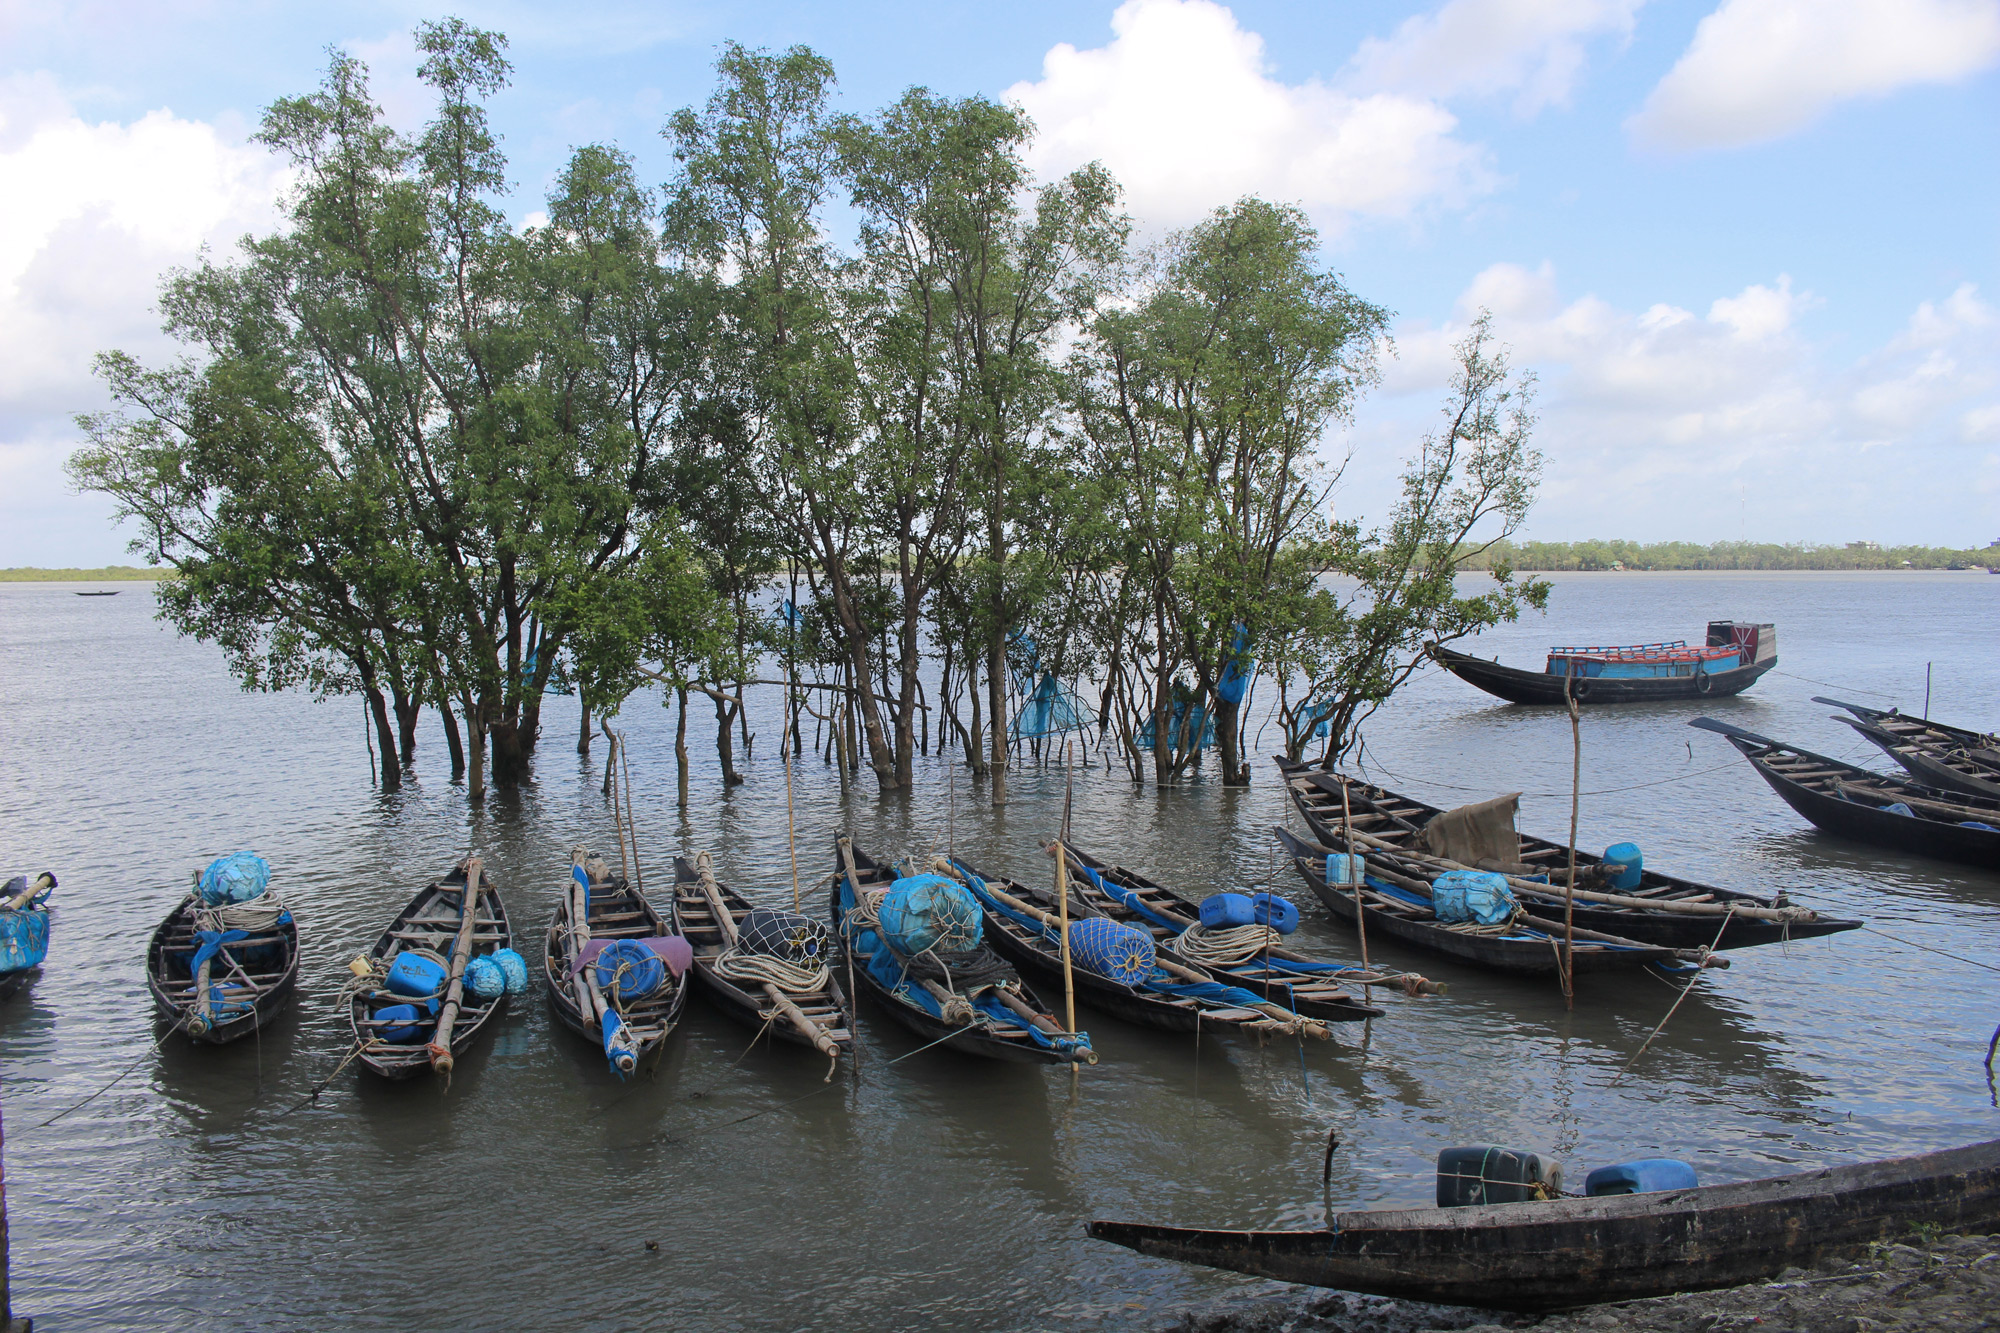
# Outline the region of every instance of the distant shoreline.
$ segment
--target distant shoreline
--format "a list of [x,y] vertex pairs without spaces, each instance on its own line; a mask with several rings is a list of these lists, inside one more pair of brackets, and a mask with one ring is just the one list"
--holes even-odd
[[1577,572],[1983,572],[2000,565],[2000,545],[1973,549],[1909,546],[1887,547],[1862,541],[1844,545],[1723,542],[1706,545],[1683,542],[1639,543],[1620,540],[1595,540],[1576,542],[1499,541],[1466,561],[1465,568],[1485,569],[1503,565],[1522,573]]
[[0,569],[0,582],[92,582],[135,581],[156,582],[174,577],[174,572],[168,569],[125,566],[109,566],[95,569],[46,569],[31,567]]

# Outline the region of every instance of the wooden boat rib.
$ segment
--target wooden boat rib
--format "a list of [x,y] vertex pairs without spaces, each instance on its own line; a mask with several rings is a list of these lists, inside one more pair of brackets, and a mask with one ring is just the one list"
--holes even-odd
[[770,982],[758,984],[736,980],[717,971],[717,961],[733,947],[740,924],[755,907],[727,885],[715,880],[713,886],[727,916],[726,926],[704,886],[699,868],[679,856],[674,861],[676,908],[681,931],[693,948],[693,972],[707,995],[732,1019],[758,1030],[767,1027],[775,1039],[815,1048],[833,1060],[852,1049],[853,1036],[848,1001],[834,968],[829,968],[826,983],[813,991],[783,992]]
[[[997,957],[990,960],[1007,974],[994,988],[996,1001],[1011,1017],[1003,1019],[986,1006],[974,1010],[972,1020],[950,1019],[925,1007],[883,982],[870,967],[876,956],[857,949],[857,936],[864,933],[847,929],[854,906],[865,890],[888,887],[899,875],[892,866],[878,863],[843,836],[836,839],[836,869],[830,884],[830,918],[852,961],[856,988],[871,995],[897,1021],[925,1040],[967,1054],[1010,1061],[1043,1064],[1097,1062],[1086,1033],[1067,1033],[1044,1003]],[[1042,1033],[1040,1041],[1028,1030],[1031,1023]]]
[[[1544,975],[1560,969],[1563,924],[1524,914],[1503,926],[1437,922],[1430,902],[1428,885],[1419,880],[1393,879],[1371,867],[1360,892],[1368,932],[1500,971]],[[1727,966],[1727,960],[1577,928],[1572,953],[1574,973],[1614,971],[1649,965]],[[1300,838],[1279,826],[1272,830],[1309,888],[1336,917],[1353,924],[1357,917],[1356,895],[1350,887],[1330,885],[1325,877],[1325,858],[1332,849]]]
[[[271,1020],[296,988],[299,955],[297,927],[290,910],[281,910],[275,920],[243,932],[241,938],[220,945],[202,967],[193,966],[204,942],[197,936],[237,933],[193,892],[171,911],[151,936],[147,956],[147,985],[159,1014],[196,1041],[219,1046],[257,1031]],[[232,920],[259,902],[253,899],[230,912]],[[252,912],[250,918],[269,917],[269,912]]]
[[2000,799],[2000,739],[1994,736],[1823,697],[1815,696],[1814,701],[1846,710],[1852,717],[1835,716],[1871,741],[1920,781],[1944,789]]
[[[1789,806],[1822,831],[1857,841],[2000,871],[2000,799],[1951,791],[1868,770],[1709,718],[1692,719],[1688,725],[1724,735]],[[1886,808],[1900,802],[1913,812],[1907,815]]]
[[1342,1212],[1323,1229],[1290,1231],[1211,1230],[1104,1221],[1090,1222],[1088,1235],[1150,1255],[1286,1281],[1440,1303],[1534,1313],[1742,1284],[1774,1277],[1788,1267],[1812,1268],[1824,1257],[1926,1226],[1976,1234],[2000,1228],[2000,1139],[1978,1145],[1894,1160],[1813,1170],[1759,1181],[1624,1196],[1442,1208]]
[[[1332,964],[1300,952],[1275,937],[1248,960],[1231,965],[1201,964],[1218,977],[1302,1015],[1329,1021],[1354,1021],[1383,1015],[1386,1011],[1356,999],[1345,986],[1377,985],[1419,993],[1438,993],[1439,987],[1411,974]],[[1172,946],[1185,930],[1200,923],[1199,906],[1136,872],[1101,861],[1064,840],[1075,898],[1092,909],[1122,923],[1149,931],[1158,947],[1184,963],[1190,961]],[[1092,882],[1093,874],[1126,896],[1121,897]]]
[[[1718,671],[1696,670],[1687,675],[1650,677],[1576,676],[1570,690],[1579,704],[1595,705],[1729,697],[1742,692],[1777,665],[1775,652],[1766,658],[1732,669]],[[1569,676],[1515,668],[1432,644],[1425,651],[1442,668],[1480,689],[1515,704],[1564,706]]]
[[[449,957],[461,925],[461,906],[467,886],[466,866],[462,864],[418,891],[368,952],[366,960],[385,970],[405,948],[427,948]],[[411,1042],[389,1042],[381,1034],[404,1023],[376,1019],[373,1012],[385,1006],[409,1002],[403,997],[370,987],[353,990],[349,996],[349,1015],[361,1065],[374,1073],[390,1080],[405,1080],[433,1069],[432,1024],[424,1024],[424,1038]],[[471,952],[476,956],[511,947],[511,928],[497,888],[483,874],[475,897]],[[470,1049],[494,1015],[506,1007],[506,995],[486,1001],[465,990],[455,1018],[447,1055],[454,1060]]]
[[[1156,951],[1158,968],[1145,986],[1131,986],[1094,971],[1077,959],[1072,949],[1071,976],[1077,997],[1123,1020],[1142,1026],[1177,1032],[1233,1030],[1324,1039],[1330,1036],[1322,1022],[1256,996],[1169,951]],[[1063,985],[1062,951],[1059,944],[1023,921],[1020,906],[1055,918],[1059,905],[1054,891],[1034,889],[979,871],[962,860],[952,859],[951,866],[982,900],[986,938],[995,950],[1040,983]],[[1071,921],[1105,914],[1071,893]],[[1357,1019],[1371,1016],[1364,1012],[1352,1015]],[[1175,993],[1184,986],[1193,993]]]
[[[1708,947],[1731,949],[1827,935],[1859,928],[1861,921],[1827,917],[1778,896],[1764,897],[1708,885],[1644,869],[1637,887],[1612,892],[1605,888],[1601,857],[1577,848],[1578,887],[1588,893],[1628,900],[1622,903],[1603,903],[1581,898],[1574,905],[1574,920],[1579,926],[1645,943],[1684,949]],[[1285,759],[1277,757],[1294,804],[1318,841],[1331,848],[1381,859],[1391,868],[1428,882],[1451,865],[1417,849],[1418,835],[1442,810],[1382,787]],[[1567,872],[1568,845],[1517,833],[1520,863],[1550,877],[1548,886],[1515,881],[1516,895],[1531,899],[1537,914],[1559,918],[1564,910],[1562,885]],[[1358,838],[1350,850],[1344,831],[1348,811]]]
[[[646,896],[599,858],[579,850],[572,856],[572,867],[545,935],[544,971],[550,1008],[563,1025],[604,1052],[615,1073],[629,1075],[639,1062],[660,1051],[679,1020],[686,1001],[686,982],[667,966],[663,985],[650,995],[620,1002],[605,993],[592,966],[575,967],[575,960],[591,941],[644,940],[679,934],[676,921],[658,911]],[[617,1014],[613,1043],[607,1047],[604,1032],[607,1013]],[[584,903],[582,930],[576,929],[578,900]]]

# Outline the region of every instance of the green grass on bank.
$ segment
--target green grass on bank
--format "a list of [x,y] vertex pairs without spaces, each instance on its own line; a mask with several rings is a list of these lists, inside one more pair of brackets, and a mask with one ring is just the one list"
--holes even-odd
[[1567,543],[1539,542],[1500,542],[1470,567],[1486,568],[1504,561],[1517,571],[1670,570],[1679,571],[1722,570],[1780,571],[1785,570],[1962,570],[2000,565],[2000,548],[1958,549],[1911,546],[1884,547],[1869,543],[1826,545],[1724,542],[1706,546],[1689,542],[1641,543],[1618,540],[1595,540]]
[[33,582],[50,581],[63,582],[154,581],[172,577],[172,570],[123,566],[107,566],[95,569],[46,569],[30,567],[0,569],[0,581],[13,582]]

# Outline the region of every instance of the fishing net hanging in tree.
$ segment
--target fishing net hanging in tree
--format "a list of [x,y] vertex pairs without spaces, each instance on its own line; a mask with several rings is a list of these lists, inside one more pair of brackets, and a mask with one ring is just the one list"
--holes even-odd
[[1087,729],[1077,694],[1057,680],[1053,672],[1046,669],[1014,719],[1012,730],[1015,740],[1045,738]]
[[880,933],[895,950],[907,956],[930,950],[955,954],[975,947],[981,939],[983,916],[979,904],[962,884],[938,874],[922,874],[894,880],[879,908]]
[[737,947],[746,953],[778,958],[797,965],[814,966],[830,957],[831,937],[827,927],[816,919],[792,912],[775,909],[759,908],[748,913],[740,924]]
[[1069,929],[1070,948],[1074,962],[1090,971],[1127,986],[1139,986],[1149,977],[1156,965],[1156,952],[1153,938],[1148,932],[1118,923],[1107,917],[1092,917],[1070,922]]

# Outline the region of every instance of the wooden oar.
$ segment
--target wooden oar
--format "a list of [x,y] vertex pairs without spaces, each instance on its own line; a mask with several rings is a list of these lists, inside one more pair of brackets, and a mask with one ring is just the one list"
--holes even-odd
[[461,898],[459,927],[450,958],[446,991],[433,1039],[428,1048],[430,1063],[437,1072],[449,1074],[454,1066],[450,1046],[452,1033],[462,1004],[464,971],[469,960],[477,917],[483,862],[479,856],[470,856],[463,864],[465,880]]

